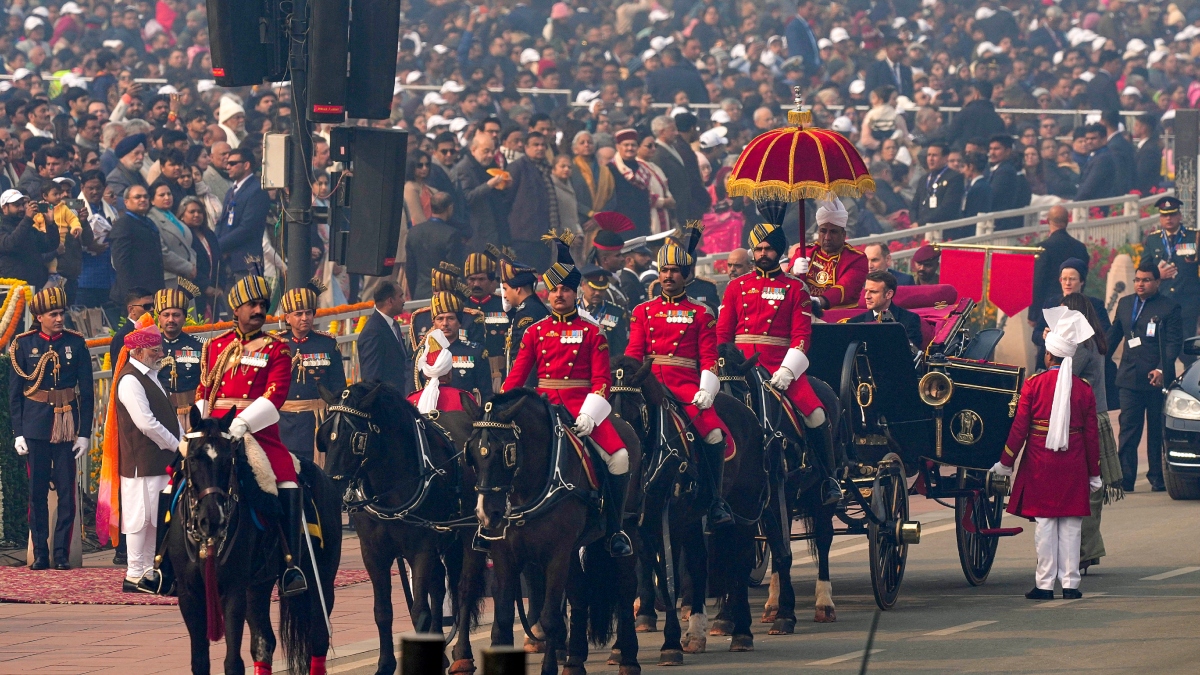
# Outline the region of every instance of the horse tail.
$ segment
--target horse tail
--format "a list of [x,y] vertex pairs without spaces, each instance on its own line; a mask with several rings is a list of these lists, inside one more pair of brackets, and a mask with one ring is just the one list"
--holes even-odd
[[[303,594],[290,598],[280,598],[280,638],[290,672],[308,672],[313,657],[324,657],[332,640],[326,628],[320,594],[313,572],[314,562],[305,543],[298,553],[298,563],[308,582],[308,590]],[[301,460],[300,480],[309,491],[316,506],[316,523],[309,519],[310,530],[319,529],[320,535],[312,534],[313,548],[316,555],[315,565],[320,574],[320,591],[324,593],[325,607],[332,613],[334,601],[334,580],[340,563],[341,547],[341,518],[340,501],[331,480],[314,464],[306,460]]]
[[610,642],[614,635],[618,609],[621,601],[619,570],[619,560],[612,557],[606,549],[602,539],[589,545],[587,550],[584,582],[589,621],[588,634],[591,645],[601,647]]

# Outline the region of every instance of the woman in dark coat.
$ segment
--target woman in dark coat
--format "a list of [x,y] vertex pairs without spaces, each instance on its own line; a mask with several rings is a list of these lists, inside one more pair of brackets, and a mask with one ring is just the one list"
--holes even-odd
[[196,275],[195,282],[202,292],[201,297],[195,298],[196,313],[201,318],[215,320],[216,316],[210,316],[209,309],[215,309],[215,300],[223,295],[223,291],[217,286],[220,251],[216,235],[208,226],[206,209],[199,197],[189,196],[183,199],[177,209],[177,217],[192,233],[192,247],[196,254]]

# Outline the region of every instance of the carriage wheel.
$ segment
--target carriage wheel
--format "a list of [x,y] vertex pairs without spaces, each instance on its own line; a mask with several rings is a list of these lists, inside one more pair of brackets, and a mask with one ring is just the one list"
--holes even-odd
[[909,512],[907,489],[905,484],[902,460],[894,453],[888,453],[879,464],[880,471],[875,480],[872,497],[872,511],[884,524],[870,523],[868,531],[872,586],[877,605],[880,609],[887,610],[894,606],[905,570],[908,547],[899,537],[899,524],[907,521]]
[[[755,563],[754,567],[750,572],[748,582],[749,586],[754,587],[761,585],[770,567],[770,551],[768,543],[764,538],[759,540],[756,536],[754,543]],[[759,528],[759,535],[763,535],[761,522]],[[784,544],[790,546],[790,541]]]
[[[972,586],[982,585],[987,579],[995,558],[999,537],[982,535],[977,532],[981,530],[1001,527],[1001,521],[1004,511],[1004,496],[1000,494],[989,496],[986,490],[979,490],[971,497],[955,497],[955,515],[958,550],[961,566],[968,583]],[[966,531],[963,524],[965,516],[969,516],[975,532]]]

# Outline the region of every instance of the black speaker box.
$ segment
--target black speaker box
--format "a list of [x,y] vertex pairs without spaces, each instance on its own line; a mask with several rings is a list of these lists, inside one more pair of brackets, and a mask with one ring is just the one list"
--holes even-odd
[[349,155],[353,177],[349,179],[349,235],[346,242],[345,259],[349,273],[378,276],[390,274],[395,261],[404,204],[405,171],[408,133],[400,130],[360,127],[344,128],[350,132]]
[[310,0],[310,10],[311,16],[308,49],[308,102],[307,119],[312,122],[341,123],[345,120],[347,85],[348,35],[350,0]]
[[207,16],[214,78],[218,86],[235,87],[261,84],[265,80],[281,80],[285,78],[286,60],[282,55],[286,45],[278,38],[279,12],[278,4],[267,0],[207,0]]
[[347,100],[347,112],[350,118],[385,119],[390,118],[395,80],[399,28],[400,0],[373,0],[369,2],[354,3],[350,26],[350,61]]

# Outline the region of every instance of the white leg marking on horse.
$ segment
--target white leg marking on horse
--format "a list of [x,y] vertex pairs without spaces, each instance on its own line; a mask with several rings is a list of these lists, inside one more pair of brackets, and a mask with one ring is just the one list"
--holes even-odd
[[816,605],[819,607],[833,608],[835,606],[832,596],[832,586],[830,581],[822,581],[818,580],[816,583]]
[[769,609],[774,609],[778,608],[780,588],[780,581],[778,573],[772,573],[769,585],[769,592],[765,607]]

